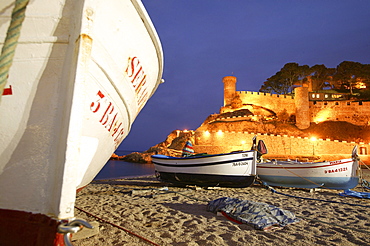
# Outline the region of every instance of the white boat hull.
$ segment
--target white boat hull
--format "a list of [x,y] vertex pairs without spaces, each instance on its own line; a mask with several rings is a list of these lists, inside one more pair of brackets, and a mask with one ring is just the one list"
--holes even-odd
[[152,156],[152,161],[161,180],[180,184],[207,186],[248,187],[254,182],[256,171],[255,165],[256,163],[256,151],[243,151],[224,154],[210,155],[181,158],[171,157],[160,155],[156,155]]
[[358,170],[358,161],[355,159],[343,159],[341,160],[324,162],[312,163],[310,162],[304,163],[292,161],[277,161],[258,163],[257,166],[257,174],[261,181],[268,185],[273,186],[305,188],[314,188],[343,189],[350,189],[356,187],[358,183],[357,168]]
[[[35,0],[29,2],[12,65],[9,71],[8,81],[1,99],[0,111],[0,207],[2,211],[22,211],[34,214],[42,214],[57,220],[68,220],[74,217],[74,207],[76,190],[85,186],[95,177],[130,131],[131,125],[142,108],[161,82],[163,64],[162,49],[158,37],[144,8],[139,0],[81,0],[77,1],[57,0],[43,1]],[[6,0],[0,3],[0,42],[4,41],[11,18],[14,1]]]

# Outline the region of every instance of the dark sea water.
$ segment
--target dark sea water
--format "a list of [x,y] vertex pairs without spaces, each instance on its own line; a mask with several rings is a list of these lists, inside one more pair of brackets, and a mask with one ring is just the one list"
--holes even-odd
[[[115,179],[131,177],[143,176],[150,175],[154,175],[155,173],[154,165],[152,164],[133,163],[117,160],[111,160],[107,162],[107,163],[94,179],[94,180],[111,179]],[[115,153],[120,156],[125,155],[131,153],[130,151],[116,151]]]
[[155,174],[154,164],[150,164],[132,163],[123,161],[115,160],[110,160],[97,175],[94,180],[110,179],[114,179],[131,177],[151,175]]

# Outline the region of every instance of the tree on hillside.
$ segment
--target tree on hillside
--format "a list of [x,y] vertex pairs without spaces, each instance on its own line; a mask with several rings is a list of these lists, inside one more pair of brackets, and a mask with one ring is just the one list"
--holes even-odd
[[352,94],[352,89],[357,78],[359,78],[361,73],[362,65],[361,63],[348,61],[344,61],[338,65],[336,69],[336,72],[333,77],[336,86],[335,87],[339,89],[349,89]]
[[328,68],[324,65],[323,64],[319,65],[314,65],[314,66],[310,68],[310,72],[312,83],[312,88],[314,91],[321,90],[326,87],[330,86],[332,89],[332,77],[335,73],[335,69],[333,68]]
[[288,89],[286,86],[285,80],[279,71],[276,74],[271,77],[267,79],[261,87],[260,92],[272,93],[274,92],[280,94],[284,94],[288,93]]
[[293,88],[293,85],[298,83],[302,84],[304,79],[310,74],[309,66],[307,65],[300,66],[296,63],[286,63],[281,70],[271,77],[266,80],[259,91],[264,92],[268,92],[270,93],[275,92],[279,94],[287,94],[291,92]]
[[303,83],[310,82],[312,86],[312,91],[318,91],[328,87],[338,90],[347,91],[352,94],[355,92],[362,97],[367,97],[368,93],[364,93],[365,90],[370,90],[370,64],[362,64],[358,62],[344,61],[335,68],[328,68],[323,64],[310,67],[307,65],[300,65],[296,63],[288,63],[277,73],[266,80],[260,88],[260,92],[264,92],[282,94],[287,94],[292,92],[294,86],[302,86]]

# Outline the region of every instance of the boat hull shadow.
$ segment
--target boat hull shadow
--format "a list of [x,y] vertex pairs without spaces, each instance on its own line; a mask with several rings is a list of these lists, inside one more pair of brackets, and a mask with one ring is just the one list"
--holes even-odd
[[194,185],[202,187],[222,187],[239,188],[243,188],[251,186],[255,180],[255,176],[237,176],[219,175],[201,174],[179,173],[158,172],[158,178],[164,182],[168,182],[179,185]]

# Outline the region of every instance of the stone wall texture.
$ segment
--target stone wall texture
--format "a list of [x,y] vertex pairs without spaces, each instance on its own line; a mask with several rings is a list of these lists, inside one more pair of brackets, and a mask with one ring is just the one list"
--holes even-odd
[[358,152],[362,161],[368,165],[370,164],[370,159],[368,155],[369,143],[361,143],[349,142],[326,139],[318,139],[314,141],[308,138],[292,137],[285,135],[272,135],[247,132],[199,131],[195,131],[195,142],[194,149],[196,153],[206,153],[210,154],[225,153],[241,150],[250,150],[252,145],[252,138],[256,135],[258,140],[263,140],[268,148],[268,154],[264,157],[268,158],[285,159],[298,159],[302,161],[317,160],[335,160],[347,158],[351,158],[351,154],[354,147],[356,144],[358,147]]
[[[295,114],[295,110],[296,110],[294,98],[293,96],[285,95],[281,95],[268,93],[264,93],[248,91],[239,91],[237,92],[244,104],[251,104],[268,108],[274,111],[278,114],[279,113],[285,109],[289,114]],[[281,106],[284,105],[284,107]]]
[[310,112],[311,122],[324,121],[345,121],[353,124],[362,126],[370,124],[370,102],[362,102],[340,101],[322,101],[317,103],[311,102],[310,105]]
[[[362,126],[366,125],[370,125],[370,101],[356,102],[344,100],[342,101],[309,101],[307,97],[306,99],[309,106],[308,121],[312,122],[333,121],[345,121],[353,124]],[[277,114],[281,113],[285,110],[289,115],[296,114],[297,109],[295,101],[297,100],[294,96],[265,93],[246,91],[238,91],[237,93],[244,104],[251,104],[261,106],[272,110]]]

